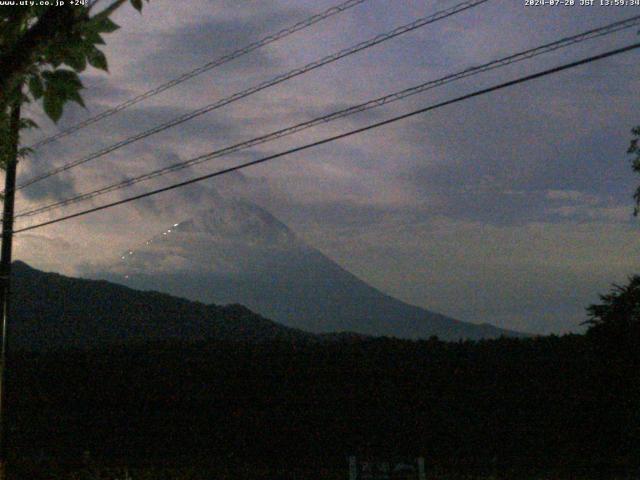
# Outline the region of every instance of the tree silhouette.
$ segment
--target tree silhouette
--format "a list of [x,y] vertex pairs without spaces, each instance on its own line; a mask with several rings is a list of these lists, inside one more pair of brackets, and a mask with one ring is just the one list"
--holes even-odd
[[[102,36],[120,28],[109,18],[126,0],[115,0],[97,13],[93,12],[94,2],[90,2],[87,7],[81,5],[64,7],[44,4],[5,6],[0,9],[0,167],[4,167],[10,159],[13,148],[10,141],[10,110],[25,102],[42,100],[42,106],[46,114],[56,123],[60,118],[66,102],[71,101],[84,105],[80,92],[83,86],[78,74],[84,71],[88,65],[107,71],[108,67],[106,56],[99,48],[105,44]],[[35,123],[22,118],[20,128],[36,127]],[[129,0],[136,10],[142,10],[142,0]]]
[[[632,135],[634,136],[631,141],[627,153],[635,156],[631,162],[633,171],[640,174],[640,147],[639,143],[640,139],[640,126],[635,126],[631,131]],[[640,187],[638,187],[635,192],[633,196],[635,202],[634,215],[637,216],[640,212]]]
[[595,332],[607,330],[612,332],[617,331],[624,333],[630,333],[633,329],[637,329],[640,322],[640,275],[636,275],[630,278],[629,284],[624,286],[614,285],[611,293],[600,296],[602,304],[588,306],[589,321],[583,322],[590,326],[590,330]]
[[[114,0],[98,13],[92,15],[95,2],[89,2],[87,7],[82,6],[61,8],[49,1],[46,6],[34,1],[32,6],[23,5],[5,6],[0,11],[0,112],[5,112],[11,104],[11,96],[26,79],[32,96],[37,99],[44,96],[44,109],[52,119],[57,120],[62,112],[62,105],[69,100],[81,102],[78,92],[82,86],[75,72],[82,72],[88,64],[100,69],[107,70],[105,54],[97,47],[105,43],[100,35],[114,31],[119,27],[108,18],[127,0]],[[141,10],[143,0],[130,0],[134,8]],[[71,69],[59,69],[64,63]]]
[[600,349],[611,355],[638,359],[637,349],[640,344],[640,275],[633,275],[627,285],[613,285],[611,292],[600,296],[601,303],[592,305],[587,308],[589,319],[583,323],[589,326],[587,336],[596,341]]

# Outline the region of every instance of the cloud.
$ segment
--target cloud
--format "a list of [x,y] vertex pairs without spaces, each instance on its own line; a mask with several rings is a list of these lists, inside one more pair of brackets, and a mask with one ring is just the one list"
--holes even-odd
[[[54,175],[17,191],[17,209],[20,209],[60,200],[72,196],[76,193],[76,183],[74,177],[64,173],[62,174]],[[18,165],[17,178],[17,184],[20,185],[34,178],[50,172],[53,167],[60,164],[60,161],[54,163],[52,160],[57,157],[52,153],[43,155],[40,151],[37,150],[21,159]],[[66,155],[61,158],[69,159]]]
[[[51,227],[21,241],[20,255],[37,266],[77,273],[85,262],[112,262],[122,252],[224,196],[247,198],[269,209],[309,242],[372,284],[405,300],[466,320],[494,322],[506,327],[540,331],[571,329],[583,318],[583,308],[613,281],[623,281],[635,268],[637,228],[629,217],[637,178],[631,174],[625,153],[631,127],[637,123],[637,63],[630,56],[621,56],[439,110],[247,170]],[[526,9],[518,2],[490,3],[353,56],[139,142],[23,192],[19,208],[30,207],[153,170],[249,138],[624,17],[624,9]],[[37,104],[28,108],[44,129],[24,135],[27,143],[96,113],[336,3],[312,1],[159,0],[151,3],[140,16],[129,7],[117,13],[122,29],[108,37],[109,75],[91,70],[83,74],[88,111],[74,105],[67,108],[59,127],[41,118]],[[21,167],[21,179],[67,162],[320,57],[455,3],[434,4],[409,0],[397,9],[375,0],[172,89],[39,151]],[[94,200],[93,206],[233,164],[290,148],[610,48],[635,40],[634,29],[460,82],[286,138]]]
[[573,203],[577,202],[582,203],[596,204],[600,202],[600,200],[597,196],[585,194],[586,193],[574,190],[550,190],[546,192],[546,198],[550,200],[569,201]]
[[443,217],[434,217],[426,222],[417,223],[413,217],[388,216],[381,224],[338,229],[331,231],[309,222],[297,231],[307,240],[361,278],[365,278],[375,286],[407,302],[446,312],[461,320],[490,323],[542,333],[576,331],[585,317],[585,306],[598,301],[598,293],[607,291],[611,282],[623,282],[637,267],[637,226],[596,223],[535,223],[517,226],[491,226],[481,222],[454,220]]
[[84,260],[77,255],[82,251],[75,243],[64,237],[35,234],[20,234],[15,237],[14,242],[14,259],[26,261],[33,266],[45,271],[55,271],[70,274],[75,273],[75,267],[70,263],[63,260],[69,257],[69,252],[75,252],[74,263]]

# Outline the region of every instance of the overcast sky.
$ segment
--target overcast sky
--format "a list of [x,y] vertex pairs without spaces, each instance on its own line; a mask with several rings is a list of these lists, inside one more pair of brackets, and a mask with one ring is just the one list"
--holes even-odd
[[[448,107],[377,130],[243,171],[243,178],[222,178],[16,236],[16,257],[36,267],[73,275],[90,265],[115,263],[123,250],[135,246],[213,201],[214,189],[248,197],[273,213],[300,237],[370,284],[400,299],[463,320],[535,332],[562,332],[578,329],[586,306],[615,283],[638,271],[639,221],[632,217],[632,194],[636,184],[626,153],[631,127],[640,122],[638,104],[640,88],[638,52],[632,52]],[[134,144],[98,160],[20,191],[17,210],[33,207],[101,186],[363,101],[636,14],[640,7],[524,7],[524,0],[492,0],[487,3],[339,61]],[[24,144],[92,115],[229,52],[334,5],[339,0],[152,0],[140,15],[127,5],[115,15],[122,29],[106,37],[110,74],[88,69],[83,75],[87,108],[69,107],[58,127],[40,116],[37,106],[28,108],[43,128],[24,137]],[[362,5],[198,77],[37,152],[20,165],[19,180],[83,156],[99,148],[410,21],[455,5],[457,1],[369,0]],[[274,152],[552,66],[637,41],[637,28],[474,77],[362,114],[94,200],[94,205]],[[76,206],[17,223],[20,227],[78,210]]]

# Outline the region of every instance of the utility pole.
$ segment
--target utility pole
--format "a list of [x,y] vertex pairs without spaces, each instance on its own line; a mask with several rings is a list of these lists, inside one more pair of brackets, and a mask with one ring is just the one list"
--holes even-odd
[[0,480],[6,480],[7,454],[7,437],[8,429],[6,400],[7,402],[6,383],[9,315],[10,305],[10,288],[12,253],[13,225],[17,165],[18,161],[18,151],[20,120],[21,92],[19,90],[17,98],[10,111],[9,137],[7,140],[9,147],[5,173],[5,192],[2,222],[2,242],[0,254],[0,307],[2,311],[2,316],[0,348]]

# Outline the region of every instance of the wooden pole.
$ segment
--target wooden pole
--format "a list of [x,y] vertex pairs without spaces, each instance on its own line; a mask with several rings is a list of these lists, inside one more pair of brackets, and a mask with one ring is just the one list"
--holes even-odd
[[7,448],[7,435],[8,431],[7,412],[6,374],[7,368],[8,333],[10,310],[10,284],[11,272],[14,208],[19,135],[21,99],[19,95],[10,112],[9,138],[7,140],[10,148],[5,169],[5,192],[2,223],[2,242],[0,254],[0,307],[2,311],[2,323],[1,328],[2,336],[0,342],[0,480],[6,480]]

